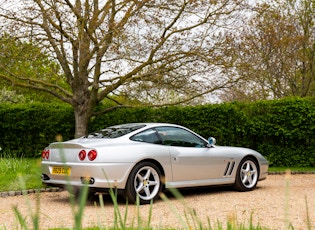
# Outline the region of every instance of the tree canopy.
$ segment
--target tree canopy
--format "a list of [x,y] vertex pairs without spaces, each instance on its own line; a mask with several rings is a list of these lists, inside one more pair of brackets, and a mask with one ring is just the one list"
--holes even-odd
[[[239,80],[237,76],[228,74],[223,44],[223,35],[225,30],[233,27],[240,18],[246,7],[243,0],[202,1],[183,0],[185,1],[123,0],[100,1],[96,0],[22,0],[15,4],[5,4],[9,1],[3,0],[4,4],[0,7],[1,31],[5,31],[13,37],[30,41],[38,46],[50,55],[52,59],[59,63],[61,70],[54,73],[57,78],[65,79],[66,85],[60,83],[58,79],[54,84],[44,78],[39,79],[32,75],[17,74],[2,68],[6,73],[0,76],[16,85],[48,92],[63,101],[73,106],[76,120],[76,130],[75,136],[83,136],[86,132],[89,119],[94,114],[96,106],[106,98],[113,99],[113,95],[123,95],[129,98],[137,98],[141,103],[162,105],[186,102],[219,89],[229,87]],[[117,106],[126,106],[119,101],[115,100]]]
[[[32,78],[32,81],[44,81],[53,84],[61,84],[65,81],[57,74],[61,72],[59,65],[51,59],[49,55],[43,52],[41,48],[29,42],[23,41],[4,33],[0,39],[0,88],[1,86],[0,95],[0,102],[9,102],[16,103],[36,100],[37,101],[57,101],[49,94],[44,92],[43,90],[39,91],[35,91],[26,87],[22,87],[32,83],[27,80]],[[18,84],[14,84],[15,80],[11,86],[6,80],[10,80],[13,77],[17,79]]]
[[[18,51],[9,58],[6,53],[7,47],[3,46],[0,67],[0,78],[16,86],[39,90],[50,94],[73,107],[76,121],[75,136],[83,136],[86,132],[89,119],[96,114],[117,108],[132,106],[136,103],[149,106],[159,106],[193,102],[200,103],[216,92],[222,101],[272,99],[290,96],[315,96],[315,11],[314,0],[282,0],[257,2],[240,0],[185,0],[179,1],[157,0],[107,0],[22,0],[17,3],[7,0],[0,0],[0,31],[2,36],[7,34],[21,44],[29,44],[35,47],[34,54],[45,55],[35,59],[30,52]],[[111,100],[110,107],[103,111],[95,109],[105,100]],[[22,63],[12,67],[10,63]]]
[[248,21],[248,24],[244,24],[242,29],[239,33],[235,34],[230,33],[229,38],[232,42],[233,46],[232,52],[236,57],[235,65],[237,74],[241,76],[241,81],[229,90],[224,92],[225,100],[245,100],[274,99],[292,96],[315,96],[315,2],[312,0],[276,0],[255,5],[255,10]]

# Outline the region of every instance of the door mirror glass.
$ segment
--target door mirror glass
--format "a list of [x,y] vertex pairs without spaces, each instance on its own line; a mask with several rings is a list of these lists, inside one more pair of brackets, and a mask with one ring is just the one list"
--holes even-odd
[[213,137],[209,137],[208,140],[208,145],[211,146],[215,145],[216,143],[216,139]]

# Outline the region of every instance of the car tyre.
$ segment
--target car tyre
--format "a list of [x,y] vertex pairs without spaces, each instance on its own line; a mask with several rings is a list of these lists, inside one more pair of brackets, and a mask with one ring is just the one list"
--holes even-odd
[[131,172],[128,179],[126,186],[125,192],[125,196],[129,203],[136,203],[138,196],[140,204],[149,204],[153,200],[158,198],[162,190],[161,173],[159,168],[154,164],[150,162],[141,162],[135,166]]
[[256,186],[258,181],[259,169],[257,163],[253,158],[249,157],[244,157],[246,158],[242,159],[240,163],[237,171],[236,178],[234,186],[235,189],[239,191],[249,191],[253,190]]

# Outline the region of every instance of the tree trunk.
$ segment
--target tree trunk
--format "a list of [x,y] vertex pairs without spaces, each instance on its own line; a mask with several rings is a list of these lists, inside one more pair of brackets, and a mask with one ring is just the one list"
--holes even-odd
[[91,114],[88,108],[85,107],[87,106],[76,106],[74,107],[75,123],[75,138],[78,138],[87,135],[88,129],[88,124]]

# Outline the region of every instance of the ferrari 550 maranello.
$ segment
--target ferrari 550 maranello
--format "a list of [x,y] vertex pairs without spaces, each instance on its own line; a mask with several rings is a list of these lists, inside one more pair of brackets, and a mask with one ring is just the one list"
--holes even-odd
[[141,204],[146,204],[157,198],[163,189],[218,185],[231,185],[239,191],[249,191],[255,188],[259,180],[267,179],[268,162],[260,153],[247,148],[219,146],[215,145],[215,139],[211,137],[207,140],[189,129],[179,125],[159,123],[132,123],[113,126],[92,133],[86,136],[68,141],[51,143],[42,153],[42,181],[45,185],[64,187],[69,184],[78,190],[87,184],[89,188],[89,193],[104,192],[110,188],[114,188],[122,191],[125,197],[130,202],[135,202],[138,196]]

